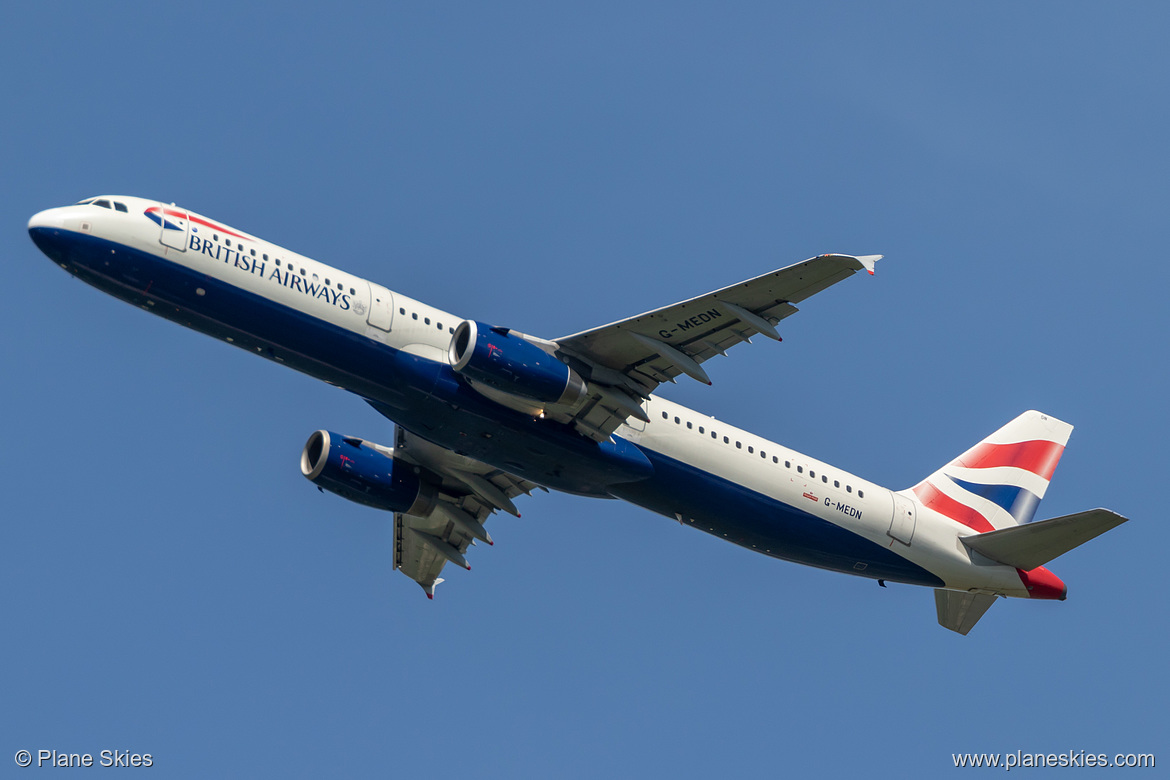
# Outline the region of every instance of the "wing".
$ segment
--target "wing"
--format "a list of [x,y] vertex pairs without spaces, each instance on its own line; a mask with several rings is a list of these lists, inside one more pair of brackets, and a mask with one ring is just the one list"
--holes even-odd
[[588,382],[590,394],[584,405],[573,411],[572,422],[581,433],[603,441],[630,416],[646,419],[639,406],[659,384],[683,374],[710,385],[711,381],[700,364],[759,333],[780,341],[774,325],[797,310],[794,305],[863,269],[871,273],[880,255],[862,256],[824,255],[679,303],[556,340],[557,349]]
[[394,533],[394,566],[422,586],[429,598],[433,598],[435,586],[443,581],[439,576],[446,563],[451,562],[470,570],[466,557],[467,550],[479,540],[491,545],[493,541],[484,527],[486,520],[499,509],[520,517],[512,498],[543,487],[473,459],[461,456],[398,427],[394,451],[395,457],[422,468],[439,481],[435,504],[426,515],[395,514]]

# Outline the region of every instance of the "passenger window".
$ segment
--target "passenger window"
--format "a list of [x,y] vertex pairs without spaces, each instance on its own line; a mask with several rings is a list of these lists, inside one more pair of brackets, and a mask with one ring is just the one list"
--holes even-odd
[[736,442],[736,446],[738,449],[742,449],[742,443],[738,441]]
[[730,443],[729,437],[725,436],[723,437],[723,441],[725,444]]
[[350,288],[349,294],[351,295],[355,295],[354,289],[352,288]]
[[263,253],[262,258],[264,261],[268,261],[269,259],[268,255]]
[[119,202],[114,202],[113,204],[116,211],[127,213],[127,207],[123,203]]
[[424,321],[426,325],[432,324],[429,318],[429,316],[428,318],[424,318]]
[[840,483],[838,480],[834,480],[834,487],[836,488],[840,488]]
[[748,452],[754,454],[754,448],[751,446],[748,447]]
[[412,313],[412,319],[417,320],[418,318],[418,314],[416,313]]
[[803,473],[803,467],[799,465],[797,467],[797,472],[799,473]]
[[306,272],[304,268],[301,268],[300,271],[300,275],[302,276],[306,276]]
[[693,429],[693,426],[691,422],[689,420],[686,424],[686,427],[689,429]]
[[784,466],[785,464],[785,468],[791,468],[791,465],[790,461],[786,460]]
[[717,438],[717,434],[714,430],[712,431],[711,432],[711,438],[715,439]]
[[828,483],[827,475],[822,475],[822,482],[826,484]]
[[662,411],[662,418],[667,420],[670,418],[669,417],[668,413],[664,411],[663,413]]
[[852,493],[852,487],[848,485],[847,484],[846,489],[847,493]]
[[864,491],[863,491],[859,489],[858,494],[859,498],[864,498]]
[[256,251],[255,249],[251,249],[250,252],[251,256],[254,257],[256,256]]
[[436,323],[437,327],[437,329],[441,331],[443,328],[444,327],[440,324],[442,323]]
[[816,475],[814,471],[810,469],[809,474],[811,478],[815,478]]
[[704,434],[705,432],[705,430],[703,426],[700,426],[699,429],[698,428],[700,434]]
[[280,259],[276,259],[275,262],[275,263],[279,268],[281,265],[281,261]]
[[232,243],[230,239],[225,239],[225,245],[230,248],[232,245]]
[[405,315],[405,309],[400,307],[400,313],[401,315]]
[[676,416],[675,418],[674,416],[674,422],[675,424],[679,424],[680,422],[680,418]]
[[772,456],[772,461],[777,464],[779,463],[778,458],[777,456]]

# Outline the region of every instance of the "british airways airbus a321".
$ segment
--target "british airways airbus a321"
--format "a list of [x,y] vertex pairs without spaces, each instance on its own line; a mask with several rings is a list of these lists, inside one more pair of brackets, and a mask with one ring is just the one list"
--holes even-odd
[[998,597],[1064,600],[1067,586],[1043,564],[1126,520],[1105,508],[1033,522],[1073,426],[1037,411],[1025,412],[910,489],[894,491],[654,395],[657,386],[682,375],[710,385],[704,362],[757,335],[779,340],[775,326],[811,296],[863,269],[871,273],[879,256],[823,255],[695,298],[581,333],[550,340],[456,316],[179,207],[136,197],[106,196],[36,213],[28,223],[31,238],[45,255],[80,280],[138,307],[349,390],[396,424],[393,447],[323,430],[312,433],[301,455],[301,472],[321,489],[393,514],[393,565],[432,596],[447,562],[470,569],[465,555],[476,541],[493,544],[484,522],[496,511],[518,514],[514,499],[537,488],[627,501],[764,555],[858,576],[934,588],[939,624],[965,635]]

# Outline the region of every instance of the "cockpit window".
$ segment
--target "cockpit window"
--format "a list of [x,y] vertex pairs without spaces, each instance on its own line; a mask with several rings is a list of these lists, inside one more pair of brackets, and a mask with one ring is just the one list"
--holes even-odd
[[109,201],[104,199],[96,200],[93,205],[108,209],[112,208]]
[[78,202],[76,205],[87,205],[92,203],[96,199],[94,198],[90,198]]
[[113,204],[115,210],[120,212],[127,213],[127,207],[123,203],[114,201]]

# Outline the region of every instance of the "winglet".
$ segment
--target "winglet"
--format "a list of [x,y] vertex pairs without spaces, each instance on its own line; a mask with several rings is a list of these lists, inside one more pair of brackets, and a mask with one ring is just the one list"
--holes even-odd
[[423,588],[429,600],[433,600],[434,596],[435,587],[439,584],[445,581],[443,578],[436,578],[431,584],[419,583]]
[[855,256],[855,259],[859,261],[865,269],[870,275],[874,275],[875,271],[875,263],[884,257],[879,254],[877,255]]

